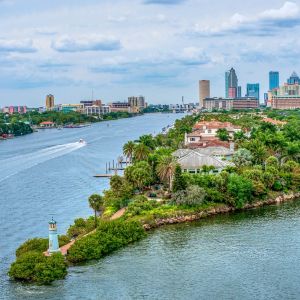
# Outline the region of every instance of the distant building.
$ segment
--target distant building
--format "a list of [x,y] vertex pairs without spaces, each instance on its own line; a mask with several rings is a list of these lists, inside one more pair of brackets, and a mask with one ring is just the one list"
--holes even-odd
[[82,104],[63,104],[59,107],[61,107],[61,111],[66,113],[71,112],[75,112],[84,113],[84,105]]
[[226,97],[226,98],[230,98],[233,99],[238,97],[238,79],[236,74],[235,69],[231,68],[228,72],[225,73],[225,85],[226,93],[225,91]]
[[279,72],[277,71],[270,71],[269,74],[269,89],[270,91],[274,89],[279,87]]
[[55,104],[54,101],[54,96],[51,94],[50,94],[46,96],[46,109],[48,110],[52,110]]
[[238,86],[237,94],[237,98],[241,98],[242,96],[242,87],[240,86]]
[[292,85],[296,84],[300,84],[300,79],[296,72],[293,72],[291,76],[289,78],[288,77],[287,84]]
[[108,105],[110,108],[110,112],[130,112],[130,106],[128,102],[111,102],[113,103],[109,103]]
[[93,105],[91,106],[86,106],[84,109],[86,115],[95,115],[102,116],[102,115],[110,113],[110,107],[107,105],[103,105],[99,106],[97,105]]
[[210,111],[215,110],[227,110],[227,111],[235,109],[239,110],[242,109],[255,109],[259,108],[259,100],[255,98],[246,97],[242,97],[242,98],[231,99],[231,98],[226,99],[224,98],[206,98],[204,101],[204,108]]
[[101,106],[102,104],[102,100],[81,100],[83,101],[79,101],[81,102],[79,103],[83,105],[83,107],[94,106]]
[[25,106],[8,106],[3,108],[2,107],[2,112],[5,113],[12,114],[16,113],[21,114],[25,114],[27,111],[27,107]]
[[128,97],[128,103],[130,107],[131,112],[134,113],[138,113],[142,111],[146,108],[147,104],[146,106],[145,98],[144,96],[140,96],[136,97],[137,96],[130,96],[132,97]]
[[249,97],[259,99],[260,97],[260,88],[259,83],[249,84],[248,82],[247,87],[247,92],[246,97]]
[[204,107],[204,99],[210,97],[210,81],[208,80],[200,80],[199,83],[199,101],[200,109]]
[[[273,90],[269,92],[268,99],[268,106],[274,109],[295,109],[300,108],[300,86],[298,83],[292,84],[285,83],[285,84],[276,89],[273,89]],[[292,82],[292,80],[296,80],[294,75],[293,78],[290,82]]]

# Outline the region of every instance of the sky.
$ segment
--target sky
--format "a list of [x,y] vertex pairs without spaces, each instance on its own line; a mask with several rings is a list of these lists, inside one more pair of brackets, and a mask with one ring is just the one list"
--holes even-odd
[[44,105],[46,95],[50,93],[55,95],[56,103],[77,103],[81,100],[93,98],[101,99],[105,102],[122,101],[133,95],[145,95],[147,103],[179,103],[183,95],[186,102],[198,102],[198,80],[203,79],[211,80],[211,96],[225,96],[224,72],[234,66],[244,95],[247,83],[261,83],[261,98],[268,87],[268,71],[273,70],[280,71],[280,82],[284,83],[293,71],[300,71],[299,59],[300,49],[299,31],[300,27],[300,1],[260,0],[129,0],[0,0],[0,106],[13,105],[26,105],[31,107]]

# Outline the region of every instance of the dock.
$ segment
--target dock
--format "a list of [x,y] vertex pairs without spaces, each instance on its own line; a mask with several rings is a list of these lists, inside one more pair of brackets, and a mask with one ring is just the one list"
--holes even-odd
[[112,174],[98,174],[93,176],[96,178],[110,178],[114,175]]

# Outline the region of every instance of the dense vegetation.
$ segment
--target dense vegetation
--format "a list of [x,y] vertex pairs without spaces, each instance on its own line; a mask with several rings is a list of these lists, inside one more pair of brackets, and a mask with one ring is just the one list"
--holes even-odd
[[0,114],[0,124],[5,122],[13,124],[16,124],[20,122],[28,122],[34,125],[38,125],[42,122],[47,121],[51,121],[59,125],[71,124],[75,124],[96,122],[104,120],[113,120],[121,118],[128,118],[134,115],[126,112],[113,112],[103,115],[100,119],[98,115],[96,116],[88,116],[84,114],[77,112],[63,112],[51,111],[47,111],[42,113],[36,112],[32,112],[24,114],[14,114],[10,115]]
[[4,120],[0,121],[0,136],[5,135],[12,134],[16,136],[19,136],[28,134],[33,132],[33,131],[29,125],[21,121],[19,121],[12,123],[4,123]]
[[145,236],[145,232],[143,228],[140,223],[132,221],[125,221],[115,220],[113,221],[102,221],[97,228],[95,232],[83,237],[77,241],[75,243],[70,249],[67,256],[67,260],[73,263],[77,263],[100,258],[130,243],[137,241]]
[[[260,112],[242,113],[244,112],[228,113],[206,114],[199,116],[188,116],[176,122],[174,127],[166,134],[160,134],[154,137],[150,135],[141,136],[138,140],[126,142],[123,149],[124,154],[131,163],[124,173],[124,177],[114,176],[111,180],[111,189],[104,192],[104,205],[109,212],[113,212],[122,207],[128,206],[125,218],[130,218],[137,216],[157,217],[168,214],[175,215],[183,211],[197,211],[207,207],[221,204],[241,208],[247,204],[273,196],[279,193],[285,193],[299,190],[300,184],[300,111],[274,112],[267,112],[267,116],[276,119],[286,121],[285,125],[277,126],[263,121],[263,117]],[[182,174],[179,166],[171,154],[175,150],[183,146],[184,134],[190,132],[194,123],[199,120],[218,120],[223,122],[228,121],[241,127],[243,131],[236,133],[232,139],[226,130],[219,130],[217,135],[222,141],[234,140],[237,150],[232,159],[235,166],[228,167],[218,174],[211,174],[212,166],[204,166],[201,174]],[[143,195],[147,198],[142,198],[136,195]],[[156,199],[156,204],[151,200],[146,199]]]

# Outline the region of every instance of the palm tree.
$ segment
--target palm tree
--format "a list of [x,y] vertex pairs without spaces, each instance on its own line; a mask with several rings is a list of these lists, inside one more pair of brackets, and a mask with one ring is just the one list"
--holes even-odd
[[134,147],[134,151],[133,153],[134,159],[139,161],[147,159],[150,153],[150,149],[145,145],[143,143],[139,143]]
[[127,160],[128,158],[130,163],[132,160],[133,155],[135,147],[136,146],[134,142],[132,141],[128,141],[125,145],[124,143],[123,149],[123,153],[127,158]]
[[156,169],[158,175],[162,181],[167,181],[169,185],[169,191],[173,190],[172,189],[172,182],[173,178],[176,168],[177,163],[176,163],[175,159],[171,156],[162,156],[160,159]]
[[95,225],[95,229],[97,226],[97,212],[100,212],[103,208],[104,201],[102,196],[97,194],[94,194],[90,196],[88,200],[89,201],[89,205],[94,211]]

